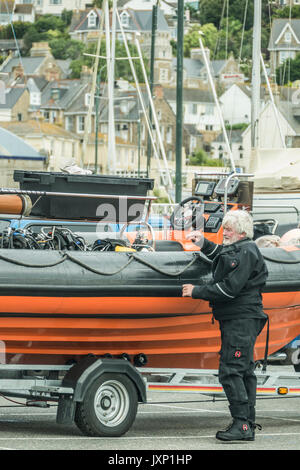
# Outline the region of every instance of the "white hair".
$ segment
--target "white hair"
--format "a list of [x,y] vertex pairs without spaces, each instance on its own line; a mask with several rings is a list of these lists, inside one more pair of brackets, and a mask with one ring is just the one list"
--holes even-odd
[[254,234],[253,225],[253,221],[252,217],[248,211],[242,210],[232,210],[227,212],[223,220],[222,225],[223,227],[228,226],[235,229],[237,233],[241,234],[244,233],[246,237],[252,239]]

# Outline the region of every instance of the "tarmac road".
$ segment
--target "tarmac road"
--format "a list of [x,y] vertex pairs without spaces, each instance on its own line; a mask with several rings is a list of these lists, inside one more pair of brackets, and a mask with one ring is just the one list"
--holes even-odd
[[[124,455],[133,458],[126,464],[136,468],[158,468],[168,462],[162,460],[164,455],[168,455],[169,463],[187,466],[198,458],[198,454],[193,451],[238,450],[300,450],[300,397],[293,398],[257,399],[257,421],[264,429],[257,431],[255,442],[225,444],[215,439],[216,430],[224,429],[230,421],[227,403],[223,398],[213,402],[210,398],[191,394],[161,393],[148,393],[148,404],[140,405],[134,425],[122,438],[94,438],[83,436],[76,426],[64,426],[56,424],[56,407],[42,408],[21,406],[4,398],[0,398],[0,450],[29,450],[33,451],[40,450],[93,450],[102,451],[104,462],[123,464]],[[143,457],[145,462],[136,460],[140,451],[152,451]],[[279,366],[287,371],[293,371],[292,366]],[[25,402],[21,399],[13,399],[20,403]],[[273,371],[275,366],[271,366]]]

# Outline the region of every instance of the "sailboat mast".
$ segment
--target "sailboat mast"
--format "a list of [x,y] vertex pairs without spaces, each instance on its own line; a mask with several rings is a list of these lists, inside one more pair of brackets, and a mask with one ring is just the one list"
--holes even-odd
[[252,55],[252,83],[251,106],[251,148],[258,148],[258,124],[260,105],[260,87],[261,83],[260,72],[261,37],[261,13],[262,7],[261,0],[254,0],[254,21],[253,32]]
[[114,91],[115,71],[114,67],[115,63],[115,46],[116,24],[116,15],[117,1],[113,0],[112,7],[112,19],[111,36],[110,33],[109,5],[107,0],[105,9],[106,19],[106,39],[108,82],[108,174],[116,174],[116,157],[114,112]]
[[175,199],[178,204],[182,198],[182,147],[183,131],[182,127],[183,113],[183,49],[184,23],[184,4],[183,0],[178,0],[177,21],[177,67],[176,100],[176,176]]

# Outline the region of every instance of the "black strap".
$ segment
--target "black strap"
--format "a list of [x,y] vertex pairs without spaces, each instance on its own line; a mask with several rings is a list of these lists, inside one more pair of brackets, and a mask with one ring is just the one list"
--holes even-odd
[[269,317],[267,314],[267,332],[266,337],[265,352],[263,366],[262,371],[265,372],[267,367],[268,350],[269,344]]

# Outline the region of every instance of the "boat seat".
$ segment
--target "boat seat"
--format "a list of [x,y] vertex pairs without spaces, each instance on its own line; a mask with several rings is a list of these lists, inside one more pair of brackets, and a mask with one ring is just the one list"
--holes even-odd
[[171,240],[156,240],[155,245],[155,251],[184,251],[184,249],[181,243],[177,241]]
[[271,234],[275,234],[276,229],[278,225],[278,221],[275,219],[264,219],[262,220],[254,220],[254,239],[255,239],[261,236]]

